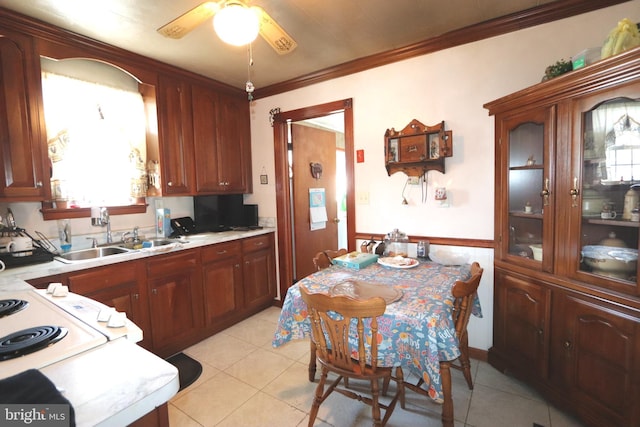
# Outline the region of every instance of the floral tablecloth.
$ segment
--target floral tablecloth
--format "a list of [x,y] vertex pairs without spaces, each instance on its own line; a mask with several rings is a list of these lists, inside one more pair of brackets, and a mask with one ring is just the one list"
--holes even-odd
[[[450,290],[456,280],[467,280],[470,276],[470,265],[454,266],[445,266],[432,262],[421,262],[418,267],[407,269],[399,269],[373,264],[361,270],[335,266],[316,272],[302,279],[288,290],[272,344],[275,348],[294,339],[301,339],[311,336],[310,324],[307,318],[307,307],[301,297],[299,287],[300,283],[312,292],[328,292],[332,286],[347,281],[364,281],[391,286],[402,291],[402,299],[387,305],[384,316],[378,318],[379,366],[403,366],[424,379],[430,398],[441,403],[443,399],[439,361],[456,359],[460,354],[451,313],[453,298]],[[472,311],[475,316],[482,317],[480,304],[476,297]]]

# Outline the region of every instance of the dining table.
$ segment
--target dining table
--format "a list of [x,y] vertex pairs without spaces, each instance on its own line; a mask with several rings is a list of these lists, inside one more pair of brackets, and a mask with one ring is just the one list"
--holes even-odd
[[[450,290],[456,281],[464,281],[470,278],[470,265],[445,265],[422,259],[409,266],[384,265],[377,263],[358,269],[335,265],[315,272],[301,279],[288,289],[279,318],[272,344],[276,348],[292,340],[310,338],[311,328],[306,305],[302,299],[299,287],[303,286],[310,292],[350,295],[357,298],[373,297],[379,288],[380,295],[388,301],[384,315],[378,318],[378,365],[390,367],[400,366],[424,380],[427,394],[432,400],[443,404],[443,425],[453,424],[453,409],[450,372],[446,363],[441,369],[440,361],[452,361],[461,356],[452,315],[454,299]],[[309,381],[315,381],[315,351],[310,356]],[[480,302],[476,294],[471,313],[482,318]],[[312,350],[316,347],[311,339]]]

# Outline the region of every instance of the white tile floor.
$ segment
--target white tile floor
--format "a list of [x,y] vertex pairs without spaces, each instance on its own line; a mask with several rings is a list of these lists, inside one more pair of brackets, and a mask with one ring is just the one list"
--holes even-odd
[[[296,341],[279,348],[272,348],[271,343],[280,310],[272,307],[187,349],[185,353],[201,362],[203,366],[203,373],[197,381],[172,399],[168,405],[171,427],[224,427],[291,427],[306,426],[316,384],[308,382],[309,341]],[[474,390],[469,391],[461,373],[452,369],[455,421],[455,427],[532,427],[534,423],[547,427],[581,427],[580,423],[551,406],[537,393],[523,383],[502,374],[486,363],[473,360]],[[349,427],[371,426],[370,407],[335,393],[322,404],[315,425],[320,426]],[[441,407],[407,390],[407,408],[403,410],[398,404],[387,425],[391,427],[421,426],[430,427],[440,426]]]

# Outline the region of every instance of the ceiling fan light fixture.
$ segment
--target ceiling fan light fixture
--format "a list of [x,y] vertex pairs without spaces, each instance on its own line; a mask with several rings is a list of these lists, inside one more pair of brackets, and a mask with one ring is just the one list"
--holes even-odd
[[255,12],[239,2],[227,2],[224,7],[215,14],[213,21],[214,30],[219,37],[226,43],[237,46],[247,45],[256,39],[260,27],[258,17]]

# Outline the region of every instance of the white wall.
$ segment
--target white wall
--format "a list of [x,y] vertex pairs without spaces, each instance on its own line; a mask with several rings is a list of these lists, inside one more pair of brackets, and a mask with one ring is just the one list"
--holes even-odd
[[[624,17],[640,23],[640,0],[635,0],[624,4],[392,64],[259,100],[252,104],[251,113],[252,151],[254,178],[254,193],[246,198],[246,203],[258,203],[261,216],[276,217],[276,210],[273,145],[273,131],[269,123],[269,110],[277,107],[285,111],[353,97],[355,149],[365,150],[365,163],[355,165],[355,192],[369,192],[369,205],[356,205],[356,231],[385,234],[396,227],[409,234],[417,235],[477,239],[493,239],[494,219],[494,121],[483,107],[484,103],[540,82],[546,67],[561,59],[567,59],[586,48],[600,46],[611,29]],[[406,178],[401,172],[388,177],[384,167],[383,148],[385,129],[393,127],[401,129],[414,118],[429,126],[444,120],[447,128],[453,130],[453,157],[446,159],[446,173],[428,172],[428,202],[421,203],[420,187],[410,187],[408,206],[403,206],[401,194]],[[470,346],[487,350],[492,343],[493,251],[485,249],[468,249],[470,256],[479,261],[486,270],[479,293],[484,313],[483,319],[472,317],[470,325]],[[433,189],[437,186],[446,186],[452,205],[447,208],[438,207],[433,199]],[[265,170],[269,177],[269,184],[261,185],[258,177]],[[260,64],[254,66],[259,73]]]

